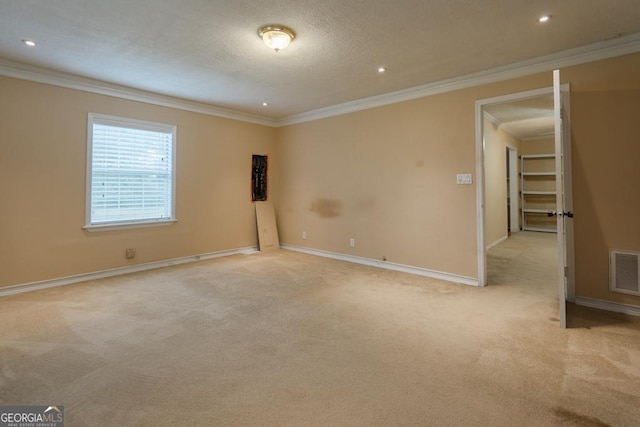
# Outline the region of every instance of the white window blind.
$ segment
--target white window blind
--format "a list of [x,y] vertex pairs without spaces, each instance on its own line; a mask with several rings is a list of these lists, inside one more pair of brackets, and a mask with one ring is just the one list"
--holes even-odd
[[88,212],[87,227],[174,221],[174,168],[175,126],[113,117],[94,114],[89,115],[88,191]]

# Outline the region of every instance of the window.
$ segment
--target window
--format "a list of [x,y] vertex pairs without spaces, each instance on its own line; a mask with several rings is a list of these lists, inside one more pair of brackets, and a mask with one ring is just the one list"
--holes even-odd
[[175,222],[175,166],[175,152],[176,126],[108,116],[90,113],[88,119],[87,203],[85,229],[142,225]]

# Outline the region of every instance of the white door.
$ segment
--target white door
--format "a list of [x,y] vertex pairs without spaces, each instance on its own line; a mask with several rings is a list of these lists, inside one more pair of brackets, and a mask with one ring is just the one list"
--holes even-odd
[[555,146],[556,176],[556,201],[558,252],[558,278],[559,300],[559,318],[561,327],[566,329],[566,300],[573,300],[574,286],[573,215],[571,165],[571,141],[570,136],[568,90],[563,92],[560,83],[560,71],[555,69],[553,73],[554,89]]

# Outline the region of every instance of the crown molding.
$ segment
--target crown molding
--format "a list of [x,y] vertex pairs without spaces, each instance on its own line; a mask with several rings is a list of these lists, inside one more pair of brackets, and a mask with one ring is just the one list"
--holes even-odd
[[631,35],[607,41],[600,42],[500,67],[464,76],[418,86],[398,91],[365,98],[286,117],[276,121],[276,126],[286,126],[330,117],[387,105],[448,92],[525,76],[560,68],[568,67],[629,54],[640,52],[640,32]]
[[282,127],[383,106],[429,96],[552,70],[615,57],[640,52],[640,32],[613,40],[600,42],[513,64],[463,76],[343,103],[277,119],[183,99],[140,90],[21,63],[0,59],[0,76],[10,77],[124,99],[193,112],[272,127]]
[[530,141],[546,139],[553,138],[555,134],[553,132],[549,133],[542,134],[530,137],[523,137],[520,133],[516,131],[506,123],[502,122],[502,121],[486,111],[483,111],[484,118],[496,126],[520,141]]
[[483,114],[484,118],[490,122],[498,127],[502,126],[503,124],[503,122],[498,119],[487,111],[483,111]]
[[554,133],[546,133],[548,134],[543,134],[533,137],[523,138],[522,141],[528,141],[545,140],[552,139],[556,136],[555,135]]
[[503,122],[485,110],[483,113],[485,118],[492,123],[513,137],[519,140],[525,139],[506,123]]
[[9,77],[97,94],[135,101],[213,116],[273,127],[277,124],[272,118],[242,112],[212,105],[140,90],[124,86],[114,84],[38,67],[6,60],[0,58],[0,76]]

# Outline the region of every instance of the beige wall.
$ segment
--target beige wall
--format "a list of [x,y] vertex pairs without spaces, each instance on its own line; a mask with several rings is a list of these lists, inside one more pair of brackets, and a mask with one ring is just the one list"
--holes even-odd
[[[507,184],[506,151],[507,147],[518,150],[519,146],[519,140],[489,121],[484,119],[484,133],[485,187],[485,245],[491,245],[507,237],[508,231],[507,195],[508,191]],[[511,201],[517,204],[518,201]]]
[[553,138],[544,138],[540,139],[536,139],[522,140],[520,144],[520,148],[519,155],[542,154],[551,154],[555,153],[555,142]]
[[[428,97],[350,114],[286,127],[278,130],[279,184],[277,209],[282,243],[376,259],[386,256],[390,261],[464,276],[477,277],[475,187],[455,185],[455,173],[475,172],[474,102],[479,99],[552,86],[552,76],[549,72],[526,77]],[[640,204],[638,153],[638,120],[640,104],[637,93],[640,82],[640,53],[563,69],[562,82],[571,84],[571,113],[573,134],[574,164],[577,294],[640,306],[640,298],[608,292],[607,247],[640,250],[639,223],[636,219]],[[350,236],[358,239],[356,248],[347,247]],[[308,231],[308,240],[301,240],[301,231]]]
[[[25,283],[136,264],[256,245],[255,214],[250,195],[251,153],[269,154],[273,166],[277,163],[273,153],[275,129],[235,121],[14,79],[0,78],[0,231],[0,286]],[[85,205],[86,126],[88,112],[177,124],[177,181],[176,202],[177,224],[168,226],[88,233],[83,230]],[[125,247],[137,247],[137,258],[130,261],[124,259]],[[270,190],[275,191],[276,183],[272,180]]]
[[[475,100],[551,86],[551,72],[437,95],[340,116],[275,129],[82,92],[0,77],[0,191],[3,197],[0,212],[0,287],[129,265],[123,255],[124,247],[137,247],[139,255],[133,262],[146,262],[255,245],[256,237],[254,206],[249,202],[250,154],[270,154],[270,194],[275,203],[281,242],[287,244],[388,261],[470,277],[477,277],[476,185],[456,185],[456,173],[475,173]],[[561,70],[563,83],[571,83],[571,104],[576,251],[577,295],[639,305],[640,298],[608,292],[608,248],[640,250],[640,232],[637,214],[640,208],[639,173],[640,53]],[[98,233],[83,232],[85,191],[86,115],[91,112],[178,124],[177,224],[172,226]],[[349,238],[356,238],[356,248],[349,248]],[[308,232],[308,240],[301,240],[302,231]]]
[[628,296],[608,291],[608,249],[640,251],[640,61],[640,55],[635,55],[632,68],[626,69],[611,66],[601,70],[589,67],[594,80],[572,86],[571,100],[572,146],[576,242],[576,280],[578,284],[578,295],[636,305],[640,305],[640,297]]
[[[508,82],[442,94],[326,119],[286,127],[278,131],[279,184],[277,209],[281,241],[286,244],[376,259],[386,257],[388,261],[468,277],[477,278],[477,251],[475,185],[456,185],[456,173],[473,173],[475,183],[475,100],[550,85],[552,74],[534,76],[518,82]],[[356,238],[357,246],[351,249],[348,244],[350,236]],[[306,230],[309,238],[303,241],[300,234]]]

